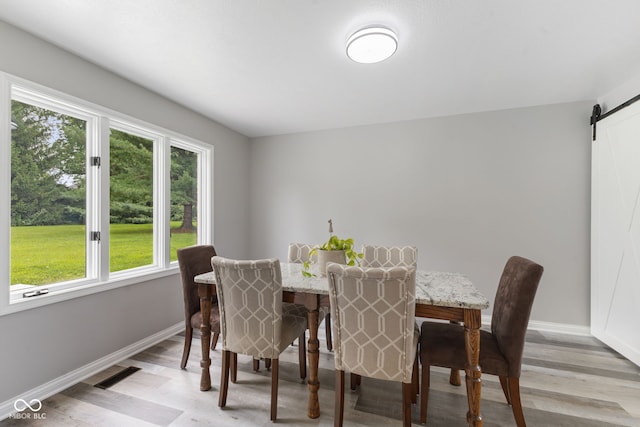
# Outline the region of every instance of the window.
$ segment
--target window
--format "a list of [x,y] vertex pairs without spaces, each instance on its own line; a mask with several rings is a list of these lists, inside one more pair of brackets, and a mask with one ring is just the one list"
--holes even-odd
[[153,243],[154,212],[153,171],[154,140],[112,128],[110,133],[110,271],[113,272],[154,264]]
[[145,280],[154,275],[175,274],[177,248],[211,241],[211,203],[212,147],[122,115],[0,73],[3,102],[0,106],[0,117],[8,118],[0,131],[0,197],[11,203],[0,203],[0,274],[9,291],[0,300],[0,314],[72,297]]
[[11,102],[11,120],[14,128],[11,132],[11,204],[10,208],[11,226],[11,259],[10,282],[12,286],[42,285],[86,278],[85,245],[86,168],[85,164],[87,121],[49,108],[20,101],[19,92]]

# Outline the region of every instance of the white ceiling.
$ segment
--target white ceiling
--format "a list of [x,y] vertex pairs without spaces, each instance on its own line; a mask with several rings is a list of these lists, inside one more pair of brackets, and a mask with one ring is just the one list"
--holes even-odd
[[[215,120],[250,137],[297,132],[527,106],[595,99],[640,73],[640,0],[185,0],[0,0],[0,19],[36,35]],[[386,25],[398,33],[399,47],[395,55],[383,63],[369,65],[354,63],[345,56],[345,42],[353,31],[372,23]]]

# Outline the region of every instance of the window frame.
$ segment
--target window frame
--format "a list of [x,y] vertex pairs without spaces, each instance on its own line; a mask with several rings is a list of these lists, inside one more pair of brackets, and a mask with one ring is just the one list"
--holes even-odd
[[[162,248],[159,245],[164,236],[161,218],[165,218],[161,214],[161,204],[165,202],[164,195],[164,186],[167,185],[162,174],[164,167],[164,158],[166,155],[166,148],[164,145],[164,136],[160,133],[151,131],[147,128],[143,128],[132,124],[129,122],[115,119],[109,121],[108,132],[112,129],[147,139],[152,141],[153,145],[153,226],[153,252],[152,263],[147,265],[115,272],[110,272],[110,260],[108,256],[102,258],[100,263],[101,269],[100,277],[107,281],[109,277],[117,277],[123,275],[128,275],[130,272],[141,271],[158,268],[167,265],[161,259]],[[110,224],[109,215],[104,215],[107,217],[103,229],[110,231]],[[103,151],[110,151],[110,132],[109,139],[103,146]],[[110,239],[110,232],[109,236],[101,236],[101,242],[103,237]],[[110,200],[108,200],[106,205],[110,207]],[[110,165],[110,160],[105,164]],[[109,173],[105,168],[104,173]]]
[[[170,190],[171,148],[176,147],[197,153],[197,212],[198,224],[196,238],[197,244],[210,244],[213,239],[213,146],[155,125],[0,71],[0,182],[7,183],[0,186],[0,273],[0,282],[8,289],[0,291],[0,316],[172,275],[178,272],[177,261],[170,261]],[[11,103],[13,99],[74,116],[87,121],[86,172],[86,276],[81,279],[40,286],[49,290],[48,294],[27,298],[12,296],[10,281],[11,187]],[[127,132],[153,140],[154,147],[153,160],[153,223],[153,264],[110,273],[109,258],[109,232],[110,226],[109,209],[109,149],[111,128]],[[102,159],[99,167],[89,166],[90,156],[98,156]],[[100,242],[90,240],[90,231],[100,231]]]

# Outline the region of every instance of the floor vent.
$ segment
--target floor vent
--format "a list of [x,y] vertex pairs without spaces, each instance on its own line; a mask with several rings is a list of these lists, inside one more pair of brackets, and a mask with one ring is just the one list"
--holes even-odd
[[130,366],[117,373],[106,379],[96,384],[95,383],[95,387],[102,389],[106,389],[121,381],[127,377],[131,375],[142,368],[134,367]]

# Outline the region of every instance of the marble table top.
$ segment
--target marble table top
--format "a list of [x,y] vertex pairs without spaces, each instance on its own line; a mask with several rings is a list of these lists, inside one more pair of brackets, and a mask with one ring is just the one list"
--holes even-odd
[[[447,307],[456,307],[472,309],[485,309],[489,307],[489,300],[477,290],[467,276],[458,273],[426,271],[418,270],[416,274],[416,303]],[[281,263],[283,290],[287,291],[329,295],[328,281],[326,276],[303,277],[302,272],[302,264],[292,263]],[[215,276],[213,272],[208,272],[195,277],[195,283],[215,284]],[[312,269],[312,274],[316,271]]]

